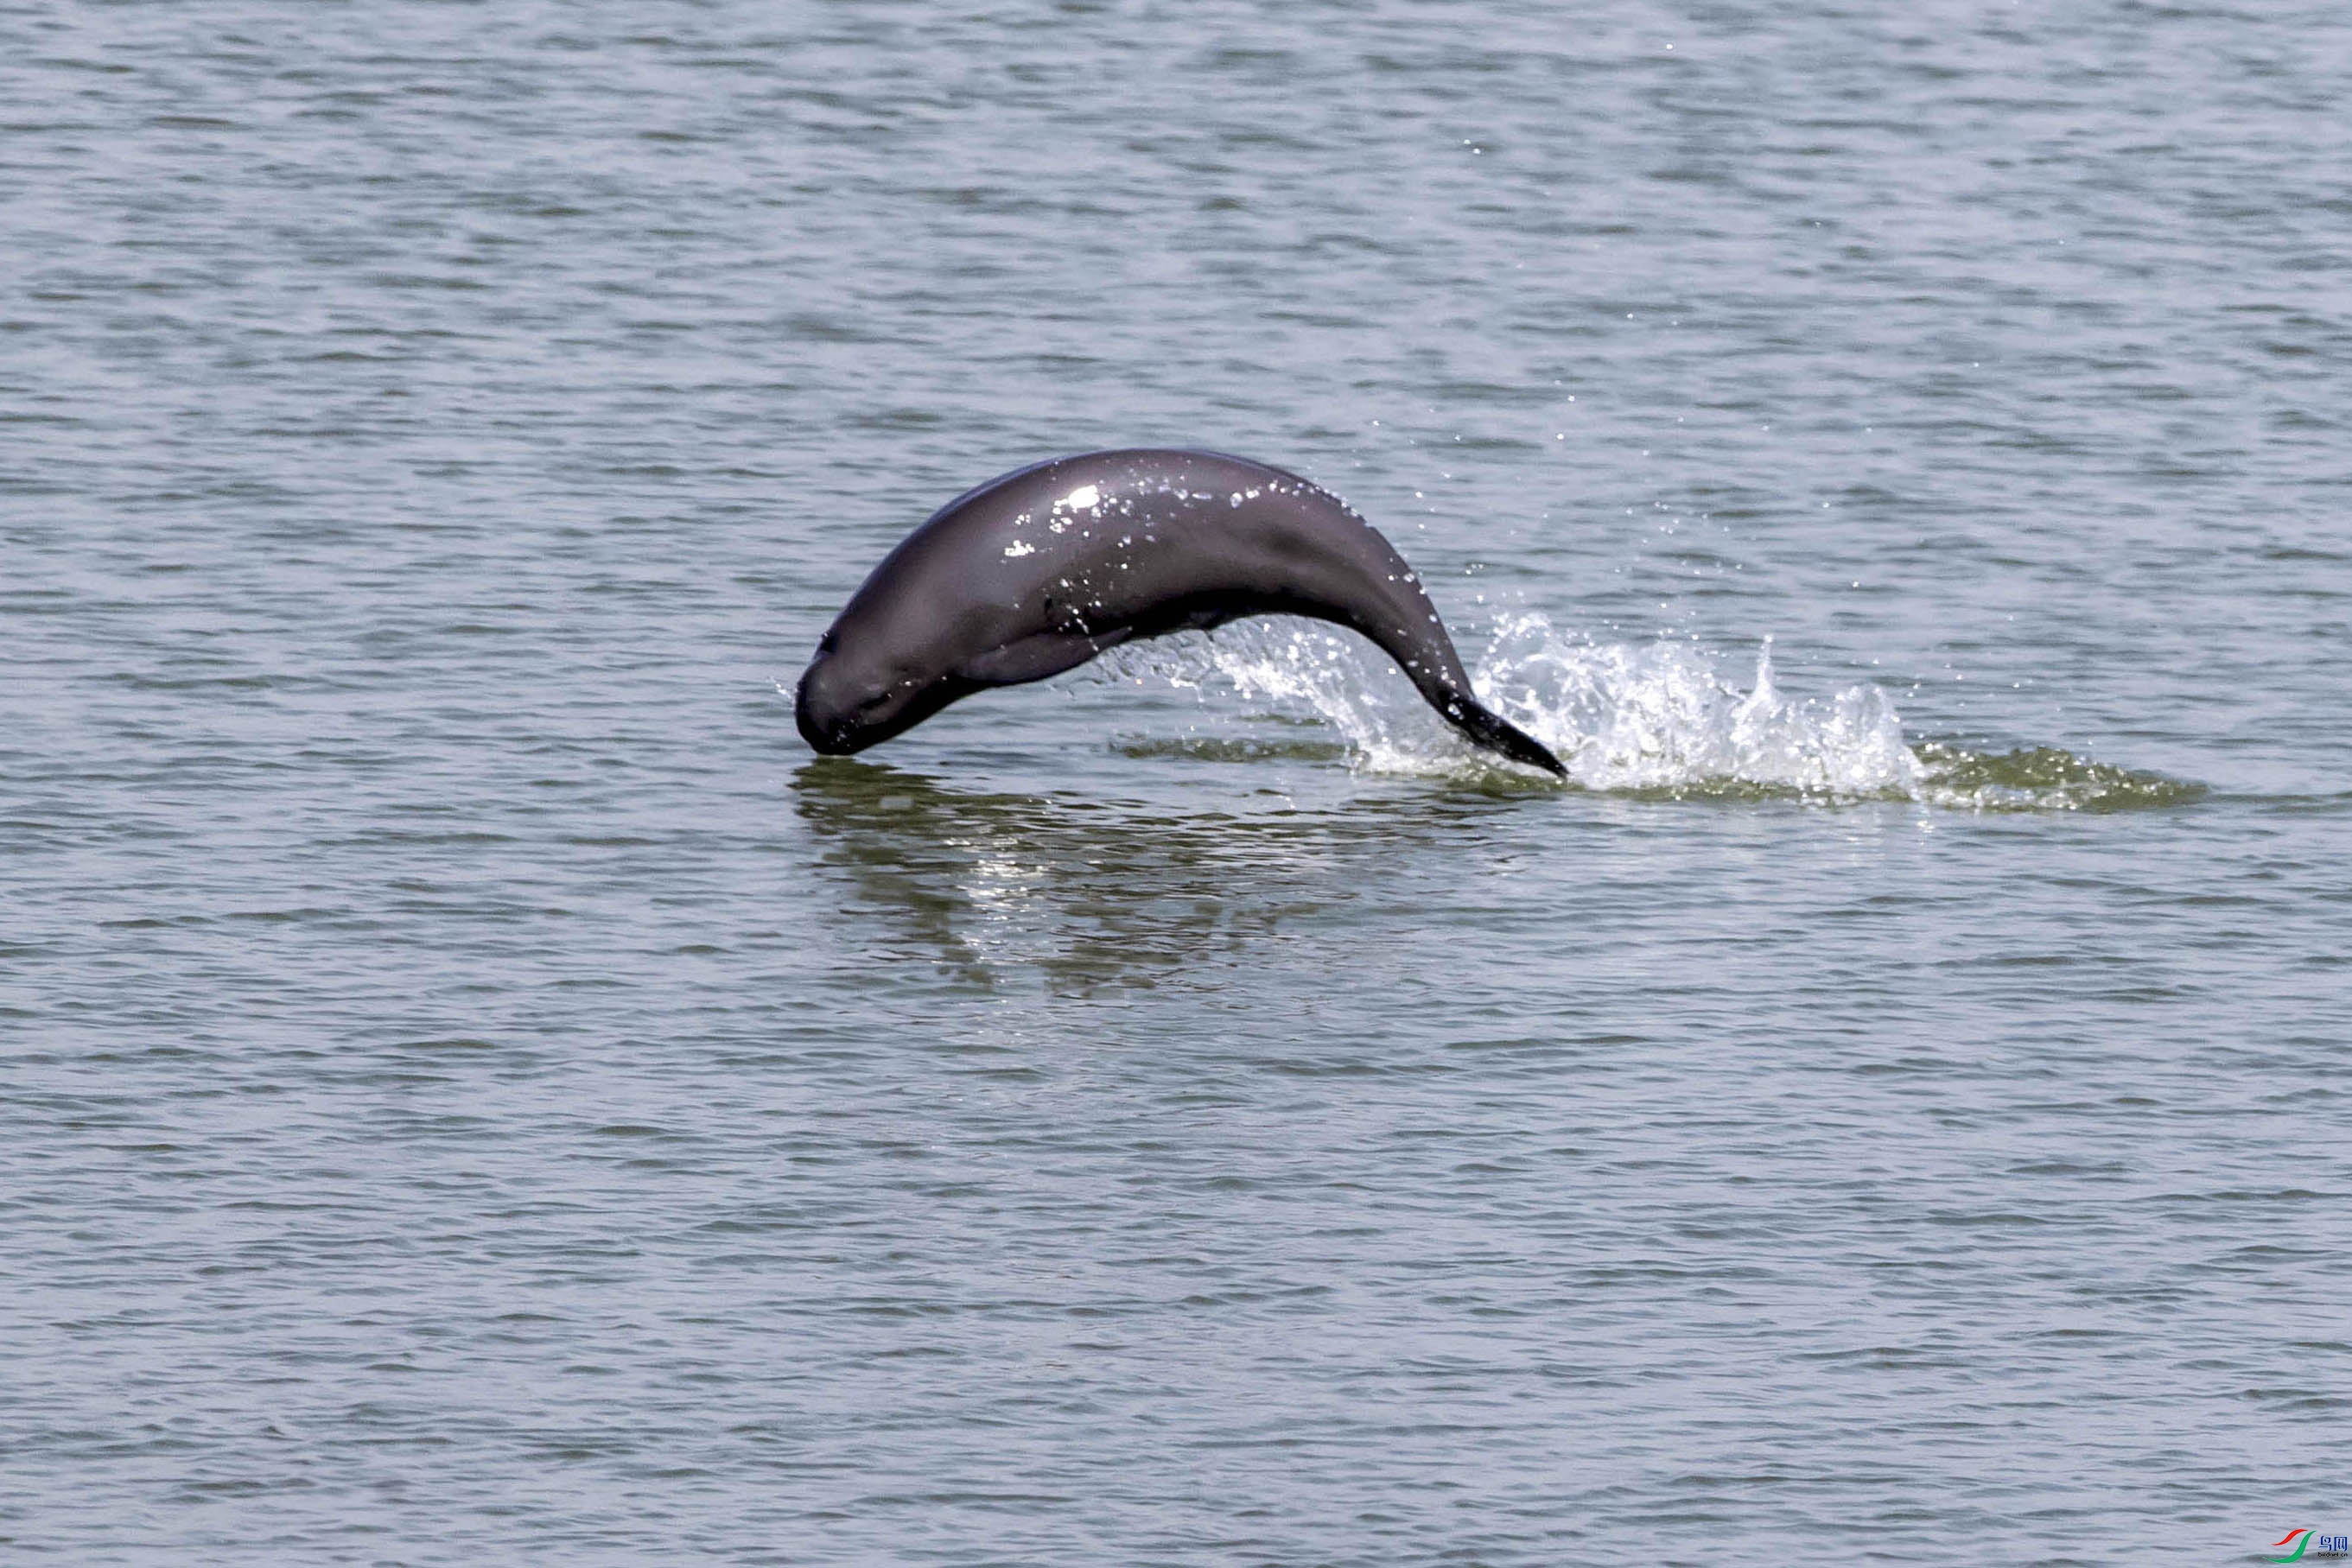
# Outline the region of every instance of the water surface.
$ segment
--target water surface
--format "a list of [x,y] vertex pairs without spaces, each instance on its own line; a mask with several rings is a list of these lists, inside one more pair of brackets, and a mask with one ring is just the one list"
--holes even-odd
[[[2352,407],[2352,28],[2338,9],[1964,6],[1062,5],[987,15],[888,5],[290,8],[206,0],[176,7],[21,5],[0,19],[0,1540],[27,1563],[1355,1563],[2252,1561],[2290,1527],[2346,1522],[2352,784],[2346,408]],[[1054,685],[978,698],[859,759],[811,758],[780,692],[869,565],[937,503],[1000,470],[1058,452],[1143,442],[1242,451],[1340,490],[1412,559],[1494,696],[1575,758],[1565,790],[1470,757],[1357,644],[1286,622],[1151,646]]]

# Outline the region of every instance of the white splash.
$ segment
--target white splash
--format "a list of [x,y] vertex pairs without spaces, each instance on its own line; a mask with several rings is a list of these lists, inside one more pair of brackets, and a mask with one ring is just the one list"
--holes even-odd
[[[1826,698],[1784,699],[1774,684],[1769,642],[1743,686],[1727,674],[1730,658],[1686,643],[1598,643],[1560,633],[1538,614],[1505,619],[1472,682],[1480,699],[1554,749],[1577,784],[1595,790],[1713,793],[1758,791],[1843,799],[1918,798],[1924,776],[1890,698],[1875,685],[1854,685]],[[1185,636],[1117,649],[1102,662],[1108,676],[1197,689],[1224,685],[1281,716],[1328,724],[1347,742],[1355,766],[1375,772],[1469,777],[1520,772],[1469,744],[1443,724],[1383,656],[1353,637],[1311,622],[1274,618],[1242,622],[1207,636]]]
[[[1875,685],[1855,685],[1822,697],[1784,698],[1776,684],[1769,639],[1746,672],[1746,659],[1683,643],[1602,643],[1560,632],[1539,614],[1505,617],[1471,681],[1480,699],[1549,747],[1585,789],[1685,797],[1791,797],[1815,801],[1900,800],[1964,811],[2109,811],[2182,805],[2204,797],[2204,786],[2035,746],[1993,754],[1931,739],[1909,742],[1889,695]],[[1261,727],[1240,738],[1201,733],[1227,724],[1328,727],[1344,745],[1350,766],[1363,771],[1541,784],[1541,776],[1472,746],[1440,721],[1391,663],[1366,643],[1315,621],[1272,616],[1111,650],[1079,677],[1171,686],[1201,693],[1202,719],[1186,742],[1123,747],[1133,755],[1169,754],[1229,760],[1311,755],[1317,743],[1270,741]]]
[[1729,785],[1845,798],[1914,796],[1922,779],[1920,764],[1905,739],[1899,716],[1883,688],[1855,685],[1825,698],[1783,699],[1774,683],[1769,639],[1762,646],[1744,692],[1726,672],[1730,659],[1689,643],[1601,644],[1565,638],[1538,614],[1506,618],[1472,684],[1482,700],[1552,747],[1578,783],[1600,790],[1673,790]]
[[1073,510],[1091,508],[1097,505],[1099,498],[1099,491],[1097,486],[1089,484],[1074,489],[1063,501],[1062,505]]

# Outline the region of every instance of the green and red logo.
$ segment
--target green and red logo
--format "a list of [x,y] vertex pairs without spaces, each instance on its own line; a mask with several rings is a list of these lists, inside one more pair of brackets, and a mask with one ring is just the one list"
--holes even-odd
[[2304,1558],[2307,1550],[2316,1558],[2338,1558],[2352,1556],[2352,1533],[2317,1533],[2307,1528],[2292,1531],[2273,1545],[2274,1550],[2293,1546],[2286,1555],[2273,1557],[2268,1560],[2274,1563],[2294,1563]]

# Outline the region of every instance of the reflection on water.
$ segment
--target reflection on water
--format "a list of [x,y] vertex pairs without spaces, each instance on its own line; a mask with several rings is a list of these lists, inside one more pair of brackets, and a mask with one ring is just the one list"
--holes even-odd
[[1240,959],[1291,922],[1358,898],[1373,870],[1458,829],[1470,814],[1496,810],[1509,798],[1475,791],[1418,798],[1352,799],[1338,808],[1175,811],[1134,801],[1097,801],[1070,793],[1019,794],[950,788],[933,778],[882,764],[827,758],[806,764],[793,780],[797,811],[819,839],[821,865],[854,891],[845,906],[891,928],[898,942],[927,954],[971,984],[992,987],[1030,965],[1051,990],[1076,993],[1107,984],[1154,987],[1179,972]]

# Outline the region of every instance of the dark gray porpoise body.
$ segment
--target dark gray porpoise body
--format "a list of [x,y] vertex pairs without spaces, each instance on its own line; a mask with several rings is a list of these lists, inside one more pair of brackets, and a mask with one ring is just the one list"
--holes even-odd
[[1433,707],[1466,737],[1516,761],[1565,775],[1548,748],[1479,703],[1451,641],[1416,575],[1386,539],[1336,497],[1289,473],[1229,455],[1178,450],[1137,449],[1093,453],[1044,462],[993,479],[949,503],[898,545],[873,571],[824,634],[797,691],[796,722],[817,752],[848,755],[899,734],[956,700],[985,688],[1033,682],[1071,669],[1118,643],[1270,612],[1314,617],[1357,631],[1393,658]]

